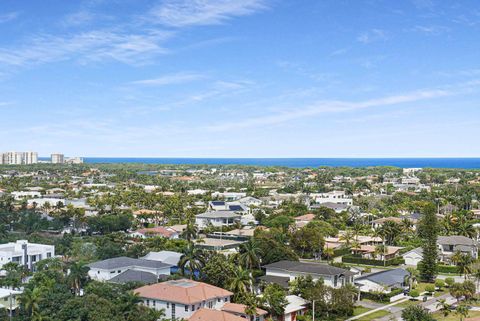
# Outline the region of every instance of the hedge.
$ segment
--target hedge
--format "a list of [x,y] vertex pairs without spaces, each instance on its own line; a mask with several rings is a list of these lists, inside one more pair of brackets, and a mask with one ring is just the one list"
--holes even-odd
[[[446,265],[437,264],[437,272],[440,273],[456,274],[460,274],[460,270],[458,266]],[[422,264],[420,261],[417,265],[417,269],[420,269]]]
[[339,257],[337,256],[347,255],[351,253],[351,249],[349,248],[342,248],[334,250],[333,258],[334,257]]
[[403,293],[404,289],[393,289],[390,293],[372,292],[361,292],[361,299],[369,299],[378,302],[390,302],[390,298],[397,295],[401,293]]
[[361,264],[365,265],[380,266],[386,266],[399,265],[404,264],[404,260],[402,257],[398,257],[384,261],[383,260],[367,259],[360,257],[362,256],[354,255],[346,255],[342,257],[342,262],[347,263]]

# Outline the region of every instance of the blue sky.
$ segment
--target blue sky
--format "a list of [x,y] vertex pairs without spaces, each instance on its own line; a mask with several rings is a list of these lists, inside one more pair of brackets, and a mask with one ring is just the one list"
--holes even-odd
[[42,156],[57,151],[73,156],[199,157],[480,157],[480,4],[475,0],[454,1],[416,0],[349,0],[100,0],[70,1],[0,0],[0,150],[37,150]]

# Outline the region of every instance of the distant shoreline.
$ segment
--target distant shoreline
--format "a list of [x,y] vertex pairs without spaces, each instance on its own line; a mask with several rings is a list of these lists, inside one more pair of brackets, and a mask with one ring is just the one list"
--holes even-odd
[[444,168],[467,169],[480,169],[480,158],[144,158],[114,157],[110,158],[102,157],[83,157],[84,163],[133,163],[156,164],[187,165],[239,165],[262,166],[277,166],[297,168],[326,166],[333,167],[360,167],[383,166],[391,166],[403,168]]

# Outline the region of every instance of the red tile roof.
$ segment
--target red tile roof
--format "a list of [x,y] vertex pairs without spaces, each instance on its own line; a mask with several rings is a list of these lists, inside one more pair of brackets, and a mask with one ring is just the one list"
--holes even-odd
[[246,321],[246,319],[227,312],[202,308],[198,310],[187,320],[190,321]]
[[133,291],[141,297],[169,302],[174,302],[182,304],[192,304],[217,298],[229,297],[233,295],[232,292],[201,282],[185,279],[173,280],[141,287]]

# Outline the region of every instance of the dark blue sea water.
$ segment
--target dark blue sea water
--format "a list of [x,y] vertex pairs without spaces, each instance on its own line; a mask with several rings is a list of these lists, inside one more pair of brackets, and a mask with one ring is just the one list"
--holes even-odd
[[423,168],[453,168],[480,169],[480,158],[101,158],[87,157],[83,159],[87,163],[134,163],[157,164],[167,164],[216,165],[243,165],[266,166],[280,166],[296,168],[325,166],[338,167],[344,166],[353,167],[386,166],[393,166],[403,168],[410,168],[414,167]]

